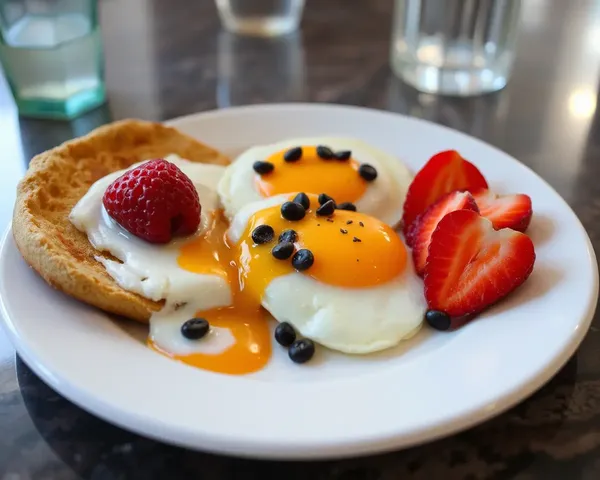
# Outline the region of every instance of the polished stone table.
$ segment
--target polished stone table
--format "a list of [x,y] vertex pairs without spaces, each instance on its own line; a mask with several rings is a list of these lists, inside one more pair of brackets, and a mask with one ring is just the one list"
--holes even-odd
[[[309,0],[301,32],[277,41],[239,38],[221,31],[212,0],[100,0],[100,12],[104,31],[108,104],[70,123],[18,119],[5,84],[0,81],[0,226],[8,225],[16,182],[33,155],[113,119],[132,117],[161,120],[209,109],[254,103],[290,101],[328,102],[370,106],[431,120],[479,137],[513,155],[546,179],[570,204],[586,228],[597,251],[600,247],[600,115],[595,108],[599,87],[600,43],[600,3],[596,0],[525,0],[514,76],[509,86],[498,94],[465,100],[439,98],[419,93],[405,86],[391,74],[388,64],[391,0]],[[346,480],[447,479],[591,480],[600,478],[600,321],[598,315],[580,349],[551,382],[526,401],[492,421],[455,436],[405,451],[358,459],[312,463],[258,462],[204,454],[163,445],[116,428],[84,412],[47,387],[16,355],[4,334],[0,332],[0,479],[142,479],[161,478],[244,479],[342,479]]]

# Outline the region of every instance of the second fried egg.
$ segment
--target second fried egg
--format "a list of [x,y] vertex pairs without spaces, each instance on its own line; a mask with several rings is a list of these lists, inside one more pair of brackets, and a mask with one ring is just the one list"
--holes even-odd
[[[390,225],[397,225],[401,218],[404,199],[412,177],[407,167],[395,157],[360,140],[351,138],[322,136],[318,137],[290,139],[269,145],[255,146],[242,153],[226,170],[218,186],[218,191],[226,212],[231,219],[246,204],[276,195],[300,191],[317,194],[324,193],[336,199],[337,203],[348,202],[354,203],[359,211],[373,216]],[[359,174],[361,164],[373,166],[378,177],[368,181]],[[272,171],[261,175],[252,168],[256,161],[267,162],[273,166]],[[329,158],[321,152],[329,151],[336,156]]]

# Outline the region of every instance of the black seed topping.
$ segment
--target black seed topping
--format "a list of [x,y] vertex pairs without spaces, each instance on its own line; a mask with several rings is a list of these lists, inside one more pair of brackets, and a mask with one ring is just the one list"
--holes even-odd
[[284,203],[281,207],[281,214],[284,219],[292,221],[296,221],[300,220],[305,217],[306,210],[301,204],[289,201]]
[[268,243],[273,240],[274,236],[274,232],[273,228],[269,225],[260,225],[255,228],[252,232],[252,239],[255,244],[263,244]]
[[315,346],[311,339],[301,339],[293,342],[290,347],[288,353],[291,360],[296,363],[302,364],[310,360],[313,356],[315,352]]
[[273,171],[274,167],[272,163],[264,161],[257,161],[253,163],[253,168],[255,172],[261,175],[266,174],[267,174]]
[[339,151],[334,153],[334,155],[335,159],[343,161],[348,160],[351,156],[351,152],[350,150],[347,150],[343,151]]
[[318,197],[319,204],[322,205],[329,201],[333,201],[335,205],[335,200],[331,197],[328,195],[324,193],[320,193]]
[[297,240],[297,232],[291,229],[288,229],[283,231],[280,235],[278,239],[280,243],[284,242],[288,242],[293,243]]
[[348,225],[352,224],[354,222],[351,220],[349,220],[345,223]]
[[308,196],[304,193],[302,192],[303,193],[299,193],[294,197],[293,202],[301,204],[307,211],[310,207],[310,200]]
[[349,202],[344,202],[337,205],[337,209],[351,211],[357,211],[357,209],[355,205],[353,203]]
[[302,156],[303,151],[301,147],[295,147],[290,149],[285,152],[283,157],[285,162],[294,162],[299,160]]
[[353,242],[358,243],[356,242],[361,242],[361,240],[357,237],[353,237]]
[[428,310],[425,315],[425,319],[428,324],[434,329],[443,331],[448,330],[451,326],[451,319],[449,315],[442,311],[432,310]]
[[271,251],[273,256],[277,259],[282,260],[288,259],[292,255],[294,251],[294,244],[290,242],[282,242],[275,245]]
[[319,222],[317,225],[318,226],[320,226]]
[[275,330],[274,335],[276,341],[282,346],[287,347],[291,345],[296,339],[296,333],[292,325],[287,322],[283,322],[278,324]]
[[297,270],[302,271],[307,269],[311,267],[314,262],[314,258],[313,254],[310,250],[306,249],[301,249],[295,253],[292,259],[292,266]]
[[359,225],[362,227],[364,227],[364,223],[361,221],[359,221]]
[[334,157],[334,153],[329,147],[320,145],[316,147],[316,151],[317,155],[322,159],[328,160],[333,158]]
[[345,229],[340,229],[340,231],[342,234],[346,234],[349,232]]
[[208,332],[210,328],[209,322],[203,318],[193,318],[186,321],[181,327],[181,332],[184,337],[191,340],[196,340],[201,338],[205,336]]
[[316,211],[316,215],[319,216],[328,216],[333,214],[335,210],[335,204],[333,200],[329,200],[320,206]]
[[372,181],[376,179],[377,177],[377,170],[372,166],[368,164],[361,164],[358,170],[359,175],[365,180],[368,181]]
[[331,218],[327,218],[326,221],[332,223],[335,221]]

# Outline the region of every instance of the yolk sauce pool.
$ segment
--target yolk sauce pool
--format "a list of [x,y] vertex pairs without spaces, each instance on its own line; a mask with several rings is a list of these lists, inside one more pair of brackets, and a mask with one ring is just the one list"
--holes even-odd
[[[194,273],[220,275],[227,279],[232,291],[233,302],[232,306],[197,312],[197,316],[206,318],[211,326],[229,328],[236,343],[218,354],[198,353],[182,356],[171,354],[150,341],[150,346],[161,353],[193,366],[219,373],[236,374],[252,373],[265,367],[271,357],[272,341],[268,323],[268,313],[259,305],[265,290],[275,278],[295,272],[290,259],[278,260],[270,253],[283,230],[292,229],[297,232],[295,251],[304,248],[311,250],[314,256],[314,264],[303,273],[322,283],[340,287],[353,288],[373,287],[388,282],[403,272],[407,259],[407,253],[403,243],[392,228],[372,217],[357,212],[338,210],[330,217],[317,216],[318,200],[316,195],[309,195],[311,206],[301,221],[290,221],[282,218],[280,206],[266,208],[252,215],[239,242],[233,245],[226,236],[228,225],[222,214],[215,215],[212,226],[204,235],[182,247],[178,261],[180,267]],[[275,237],[270,243],[260,245],[254,244],[251,236],[253,229],[262,224],[270,225],[275,230]]]

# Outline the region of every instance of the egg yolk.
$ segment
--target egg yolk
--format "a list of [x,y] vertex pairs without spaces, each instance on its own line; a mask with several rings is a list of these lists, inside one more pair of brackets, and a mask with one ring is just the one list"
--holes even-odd
[[339,203],[346,202],[354,202],[360,199],[366,191],[367,183],[358,173],[359,163],[352,158],[343,161],[334,159],[325,160],[319,157],[315,146],[303,146],[301,159],[293,162],[287,162],[283,159],[287,149],[277,152],[265,160],[273,164],[274,168],[272,172],[257,177],[256,182],[259,193],[264,197],[269,197],[280,194],[299,191],[314,193],[326,193]]
[[[234,301],[231,306],[197,312],[197,316],[207,319],[212,327],[229,328],[235,343],[218,354],[198,353],[187,355],[173,355],[149,340],[150,347],[181,362],[214,372],[232,374],[246,374],[261,370],[268,362],[271,355],[271,337],[266,312],[261,306],[261,300],[267,287],[273,279],[294,272],[292,256],[285,260],[278,260],[270,253],[282,231],[292,229],[296,232],[295,251],[305,248],[313,252],[314,264],[302,273],[328,285],[350,288],[374,287],[396,278],[405,269],[407,254],[404,245],[393,229],[375,218],[353,211],[337,210],[330,216],[317,216],[316,211],[319,205],[317,195],[310,194],[311,206],[302,220],[292,221],[283,218],[280,205],[264,209],[252,215],[238,244],[231,244],[226,235],[228,225],[221,213],[215,216],[211,228],[201,237],[190,242],[181,249],[178,259],[179,266],[190,272],[223,276],[228,280]],[[265,244],[254,244],[251,233],[258,225],[270,225],[275,233],[273,240]]]
[[261,299],[266,288],[273,279],[295,271],[290,260],[278,260],[270,253],[277,240],[263,246],[254,244],[251,237],[252,231],[259,225],[268,224],[274,229],[276,238],[283,230],[292,229],[297,232],[295,251],[304,248],[309,249],[313,254],[315,263],[303,273],[323,283],[334,286],[353,288],[373,287],[387,282],[398,276],[405,269],[407,254],[404,245],[392,228],[375,218],[353,211],[337,210],[329,217],[315,215],[319,204],[316,195],[309,195],[311,205],[304,218],[299,221],[290,221],[282,218],[280,206],[271,207],[258,212],[252,216],[238,246],[240,279],[255,298]]
[[205,318],[211,326],[229,329],[234,341],[233,345],[219,353],[196,353],[188,355],[174,355],[162,349],[150,339],[150,346],[161,353],[187,364],[213,372],[238,375],[251,373],[263,369],[271,357],[271,335],[268,324],[266,311],[242,289],[238,280],[238,270],[233,254],[234,249],[229,246],[225,233],[229,225],[220,211],[214,218],[210,229],[202,236],[182,247],[178,260],[179,266],[192,273],[218,275],[227,279],[231,287],[233,302],[231,306],[211,309],[197,312],[195,316]]
[[165,355],[195,367],[219,373],[239,375],[260,371],[268,362],[271,355],[271,337],[264,310],[251,310],[243,315],[239,308],[233,307],[217,308],[197,313],[198,317],[206,318],[212,327],[229,328],[235,342],[228,348],[218,354],[198,353],[187,355],[174,355],[152,342],[151,347]]

